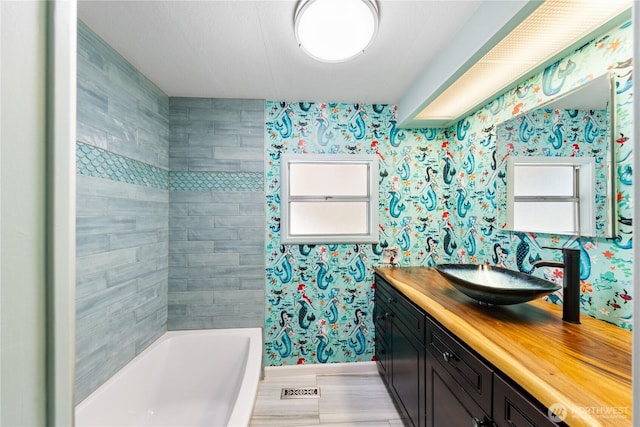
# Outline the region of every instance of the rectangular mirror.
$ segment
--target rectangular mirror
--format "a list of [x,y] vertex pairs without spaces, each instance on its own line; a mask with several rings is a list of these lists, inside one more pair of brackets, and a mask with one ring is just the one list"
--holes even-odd
[[[615,171],[613,157],[613,130],[615,125],[612,75],[605,74],[532,111],[525,112],[498,125],[496,132],[496,154],[498,161],[497,170],[496,194],[506,195],[498,200],[498,219],[500,227],[510,230],[603,237],[615,237]],[[561,188],[561,183],[576,185],[572,201]],[[570,179],[575,172],[576,179]],[[514,189],[518,197],[514,198]]]

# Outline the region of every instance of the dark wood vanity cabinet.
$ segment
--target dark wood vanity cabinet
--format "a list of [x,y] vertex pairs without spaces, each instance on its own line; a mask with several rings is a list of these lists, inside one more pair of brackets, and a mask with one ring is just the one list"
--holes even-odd
[[534,402],[522,391],[517,387],[511,384],[501,376],[495,374],[494,379],[493,418],[494,422],[497,427],[530,426],[541,426],[550,427],[565,426],[565,423],[557,422],[553,422],[549,416],[547,411],[535,402]]
[[381,291],[376,290],[374,312],[375,330],[375,355],[379,372],[388,384],[391,371],[389,363],[391,354],[390,350],[391,334],[391,313],[386,301]]
[[448,371],[431,356],[427,360],[427,385],[426,426],[430,427],[449,426],[464,426],[480,425],[492,426],[489,416],[470,396],[459,383],[458,384]]
[[425,367],[426,348],[425,343],[425,314],[417,307],[402,295],[381,279],[376,279],[375,314],[376,336],[376,358],[379,371],[407,420],[413,427],[425,427]]
[[516,426],[558,426],[550,420],[544,409],[495,369],[383,279],[376,275],[375,316],[375,352],[379,372],[410,425],[418,427],[481,426],[511,427]]
[[491,425],[490,416],[492,408],[492,391],[493,371],[481,360],[460,344],[457,340],[438,325],[432,319],[427,319],[427,347],[429,355],[427,359],[427,427],[434,427],[452,425]]

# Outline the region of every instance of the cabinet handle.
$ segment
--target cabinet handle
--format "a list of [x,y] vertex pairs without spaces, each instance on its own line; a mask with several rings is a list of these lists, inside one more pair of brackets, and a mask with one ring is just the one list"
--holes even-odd
[[393,316],[395,315],[391,312],[386,312],[385,314],[385,318],[395,317]]
[[481,421],[478,417],[473,417],[472,420],[472,426],[475,427],[491,427],[495,426],[495,425],[492,420],[486,417],[484,417]]
[[394,298],[393,297],[389,297],[388,299],[388,303],[394,303],[396,302]]
[[445,362],[451,362],[457,360],[457,357],[452,353],[448,352],[444,352],[442,355]]

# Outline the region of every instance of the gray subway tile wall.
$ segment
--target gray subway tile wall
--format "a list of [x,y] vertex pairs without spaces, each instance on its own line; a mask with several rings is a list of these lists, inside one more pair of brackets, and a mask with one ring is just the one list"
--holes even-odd
[[184,98],[171,98],[169,110],[170,120],[170,162],[172,176],[180,180],[180,186],[171,184],[169,220],[171,238],[169,252],[170,273],[169,284],[169,329],[244,327],[262,327],[264,323],[264,232],[265,222],[263,176],[264,148],[263,134],[264,118],[264,101]]
[[78,78],[77,113],[77,214],[76,353],[76,401],[80,401],[166,331],[168,279],[168,212],[169,208],[168,167],[169,128],[168,97],[100,39],[84,23],[78,22],[77,68]]
[[[166,259],[168,248],[168,190],[148,189],[150,197],[146,197],[144,192],[123,192],[121,187],[133,185],[78,174],[77,181],[77,198],[79,207],[85,203],[85,196],[89,204],[95,197],[90,195],[99,189],[108,207],[102,210],[79,209],[77,231],[76,362],[76,393],[78,402],[101,384],[166,330],[167,310],[168,268]],[[133,198],[121,198],[122,193],[133,195]],[[157,202],[158,197],[164,197],[164,204]]]
[[76,247],[77,251],[76,316],[76,402],[82,400],[168,329],[191,329],[237,327],[263,327],[264,321],[264,102],[257,100],[170,98],[93,33],[84,23],[78,22],[77,175]]
[[169,129],[168,97],[150,81],[96,35],[84,23],[78,22],[77,113],[77,140],[159,168],[168,169]]

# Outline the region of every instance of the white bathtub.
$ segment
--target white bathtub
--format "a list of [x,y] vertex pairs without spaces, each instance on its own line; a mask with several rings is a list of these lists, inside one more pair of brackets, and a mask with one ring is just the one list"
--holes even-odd
[[256,396],[262,362],[262,333],[259,328],[167,332],[76,407],[76,426],[212,426],[248,426]]

